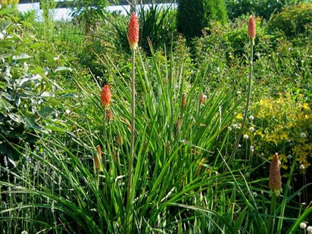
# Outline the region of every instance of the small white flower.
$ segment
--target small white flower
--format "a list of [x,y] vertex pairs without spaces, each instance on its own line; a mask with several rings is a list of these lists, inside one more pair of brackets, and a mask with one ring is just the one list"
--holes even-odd
[[257,197],[258,194],[255,192],[253,192],[253,196],[256,197]]
[[292,159],[292,155],[290,153],[287,157],[288,159]]
[[308,234],[312,233],[312,226],[308,226],[307,229]]
[[307,204],[304,202],[300,205],[305,206]]
[[238,148],[241,148],[241,144],[238,144]]
[[253,152],[254,152],[254,146],[250,146],[250,151]]
[[256,130],[255,129],[254,127],[250,127],[249,129],[252,133]]
[[254,116],[250,115],[252,116],[249,116],[249,118],[251,121],[254,120]]
[[21,232],[21,234],[28,234],[28,232],[24,230],[24,231]]
[[305,167],[302,163],[300,166],[301,171],[302,170],[306,169],[305,168]]
[[237,91],[237,94],[241,94],[241,91]]
[[305,222],[301,222],[300,224],[300,228],[303,229],[304,229],[308,226],[307,225]]
[[238,129],[239,128],[239,124],[236,123],[236,124],[231,125],[233,126],[233,128]]
[[249,137],[247,134],[244,134],[243,138],[247,140]]
[[301,132],[300,137],[305,138],[308,136],[303,132]]

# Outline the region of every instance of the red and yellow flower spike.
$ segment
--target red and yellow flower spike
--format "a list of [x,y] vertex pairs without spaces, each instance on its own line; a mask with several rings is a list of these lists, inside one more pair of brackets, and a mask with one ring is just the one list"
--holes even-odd
[[128,27],[128,37],[129,43],[131,50],[135,50],[138,46],[139,36],[139,24],[138,19],[135,13],[131,13],[130,21]]

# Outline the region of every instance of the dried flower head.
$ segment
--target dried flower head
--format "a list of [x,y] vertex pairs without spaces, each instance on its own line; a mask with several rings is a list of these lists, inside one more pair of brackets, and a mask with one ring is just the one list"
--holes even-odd
[[110,87],[107,83],[102,89],[101,94],[101,100],[102,104],[106,107],[109,106],[109,105],[111,101],[111,96],[112,96],[111,94]]
[[256,36],[256,28],[255,19],[253,15],[251,15],[249,20],[248,31],[248,36],[254,40]]
[[112,109],[106,109],[106,119],[109,121],[113,120],[113,114],[111,110]]
[[116,142],[117,146],[119,146],[123,145],[124,141],[122,136],[121,135],[117,135],[116,138]]
[[274,155],[270,166],[269,181],[269,188],[273,190],[274,193],[278,196],[280,195],[282,182],[281,183],[280,165],[278,153],[274,153],[276,154]]
[[137,48],[139,39],[139,24],[138,19],[135,13],[131,13],[130,21],[128,27],[128,37],[130,48],[133,50]]
[[204,158],[206,157],[203,157],[200,162],[198,166],[197,173],[197,175],[199,175],[201,171],[203,165],[206,159]]
[[182,98],[182,108],[186,108],[185,107],[187,103],[186,96],[187,95],[183,93]]
[[100,161],[102,160],[102,153],[100,145],[97,145],[96,147],[97,151],[97,155],[95,156],[94,157],[94,165],[97,172],[102,171],[103,171],[102,165]]

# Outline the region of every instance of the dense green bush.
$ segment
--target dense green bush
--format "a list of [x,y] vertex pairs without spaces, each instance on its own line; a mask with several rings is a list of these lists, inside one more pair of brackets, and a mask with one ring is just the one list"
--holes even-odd
[[293,37],[299,34],[307,32],[307,33],[311,33],[312,17],[312,3],[305,3],[307,4],[302,4],[286,8],[281,12],[280,13],[273,16],[269,23],[269,30],[274,31],[278,30],[283,32],[286,36],[291,37]]
[[181,33],[187,38],[191,38],[202,35],[202,30],[210,24],[208,23],[212,20],[219,21],[223,23],[227,23],[227,11],[225,5],[224,0],[220,0],[216,1],[212,0],[183,0],[179,1],[177,17],[177,30]]
[[203,4],[201,0],[181,0],[179,3],[178,7],[177,20],[177,28],[178,32],[182,33],[186,38],[190,38],[201,35],[201,31],[204,27],[204,21],[203,23],[204,15],[204,11]]
[[[54,121],[55,117],[60,115],[63,110],[61,105],[68,95],[56,82],[50,80],[51,77],[60,79],[70,73],[71,69],[65,66],[66,62],[59,54],[53,54],[44,43],[34,36],[35,30],[28,22],[21,21],[12,12],[0,18],[0,119],[0,162],[3,161],[4,156],[12,160],[17,160],[20,155],[18,151],[22,152],[25,147],[32,146],[38,138],[33,135],[38,131],[49,131],[57,128]],[[55,97],[58,93],[59,97]]]
[[296,4],[299,2],[304,2],[304,0],[250,0],[227,0],[227,6],[229,17],[230,19],[234,19],[242,15],[248,15],[252,13],[263,18],[268,20],[272,14],[281,11],[283,7],[288,5],[291,4]]
[[209,25],[209,21],[212,20],[220,22],[224,24],[225,22],[226,24],[228,19],[227,16],[227,9],[224,0],[202,0],[204,8],[204,22],[205,26],[208,26]]

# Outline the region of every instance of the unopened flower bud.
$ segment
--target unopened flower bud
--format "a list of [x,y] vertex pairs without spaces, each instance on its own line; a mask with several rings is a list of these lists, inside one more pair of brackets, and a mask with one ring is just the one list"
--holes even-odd
[[248,28],[248,35],[250,38],[255,39],[256,35],[256,27],[255,20],[254,16],[250,16]]
[[301,230],[302,229],[306,229],[307,225],[305,222],[301,222],[300,225]]
[[281,185],[282,185],[281,181],[280,166],[278,153],[274,153],[276,154],[274,155],[270,166],[269,181],[269,188],[273,190],[274,194],[275,193],[278,197],[281,191]]
[[201,93],[200,98],[200,103],[203,104],[204,104],[205,100],[205,96],[204,93]]

